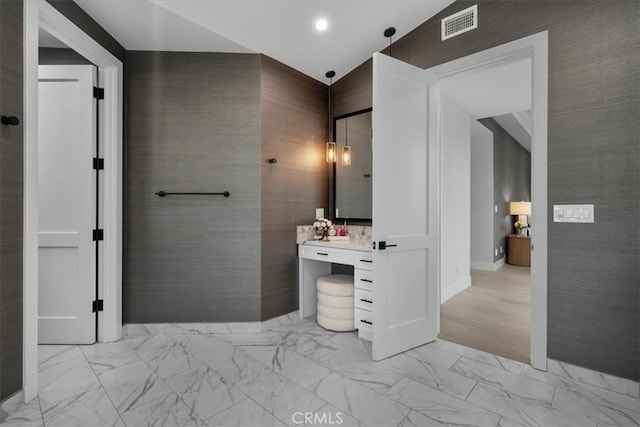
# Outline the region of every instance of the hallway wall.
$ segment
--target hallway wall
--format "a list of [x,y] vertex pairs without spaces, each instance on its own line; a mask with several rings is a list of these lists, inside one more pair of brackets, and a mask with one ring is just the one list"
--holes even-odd
[[[515,232],[514,223],[518,218],[510,214],[510,201],[531,201],[531,154],[492,118],[477,120],[493,133],[493,166],[494,202],[499,211],[494,215],[493,234],[494,248],[502,248],[503,252],[498,251],[498,255],[494,255],[494,262],[506,256],[508,235]],[[535,220],[529,215],[528,220],[533,232]]]

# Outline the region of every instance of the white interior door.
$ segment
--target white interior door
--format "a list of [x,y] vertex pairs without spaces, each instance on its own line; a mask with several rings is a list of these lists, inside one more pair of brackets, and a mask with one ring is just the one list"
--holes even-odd
[[38,121],[39,249],[39,319],[38,326],[39,344],[87,344],[95,342],[96,317],[92,307],[96,294],[96,254],[93,236],[96,220],[96,173],[92,165],[96,144],[96,104],[93,93],[96,71],[94,66],[39,66]]
[[[373,254],[374,273],[372,358],[377,361],[436,339],[438,331],[439,229],[438,219],[439,211],[439,143],[438,124],[439,92],[436,75],[376,52],[373,57],[373,237],[376,245]],[[387,249],[382,248],[380,242],[386,242]]]

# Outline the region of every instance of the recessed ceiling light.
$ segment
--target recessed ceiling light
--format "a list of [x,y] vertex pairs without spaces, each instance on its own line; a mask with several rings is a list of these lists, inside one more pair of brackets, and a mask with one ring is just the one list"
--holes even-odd
[[328,27],[328,23],[326,19],[322,18],[321,18],[316,21],[315,26],[318,31],[325,31]]

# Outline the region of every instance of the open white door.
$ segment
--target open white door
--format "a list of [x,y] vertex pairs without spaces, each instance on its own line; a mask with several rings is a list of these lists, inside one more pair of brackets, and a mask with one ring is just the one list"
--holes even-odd
[[373,237],[376,246],[373,253],[374,276],[373,299],[373,323],[372,358],[377,361],[437,339],[439,301],[438,292],[439,205],[438,188],[439,170],[438,95],[437,78],[428,72],[376,52],[373,57]]
[[96,320],[92,307],[96,294],[96,254],[93,232],[96,222],[96,172],[92,166],[96,145],[96,100],[92,97],[96,73],[94,65],[77,66],[39,66],[38,104],[39,108],[38,148],[39,222],[39,278],[38,282],[39,302],[38,340],[40,344],[89,344],[95,342]]

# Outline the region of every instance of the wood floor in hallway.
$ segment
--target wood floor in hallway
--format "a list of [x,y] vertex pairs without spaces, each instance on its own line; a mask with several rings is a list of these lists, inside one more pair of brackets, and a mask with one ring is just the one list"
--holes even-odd
[[441,307],[441,327],[440,338],[449,341],[530,364],[530,333],[531,329],[530,316],[531,293],[530,288],[530,268],[507,265],[494,272],[477,270],[471,270],[472,286],[446,301]]

